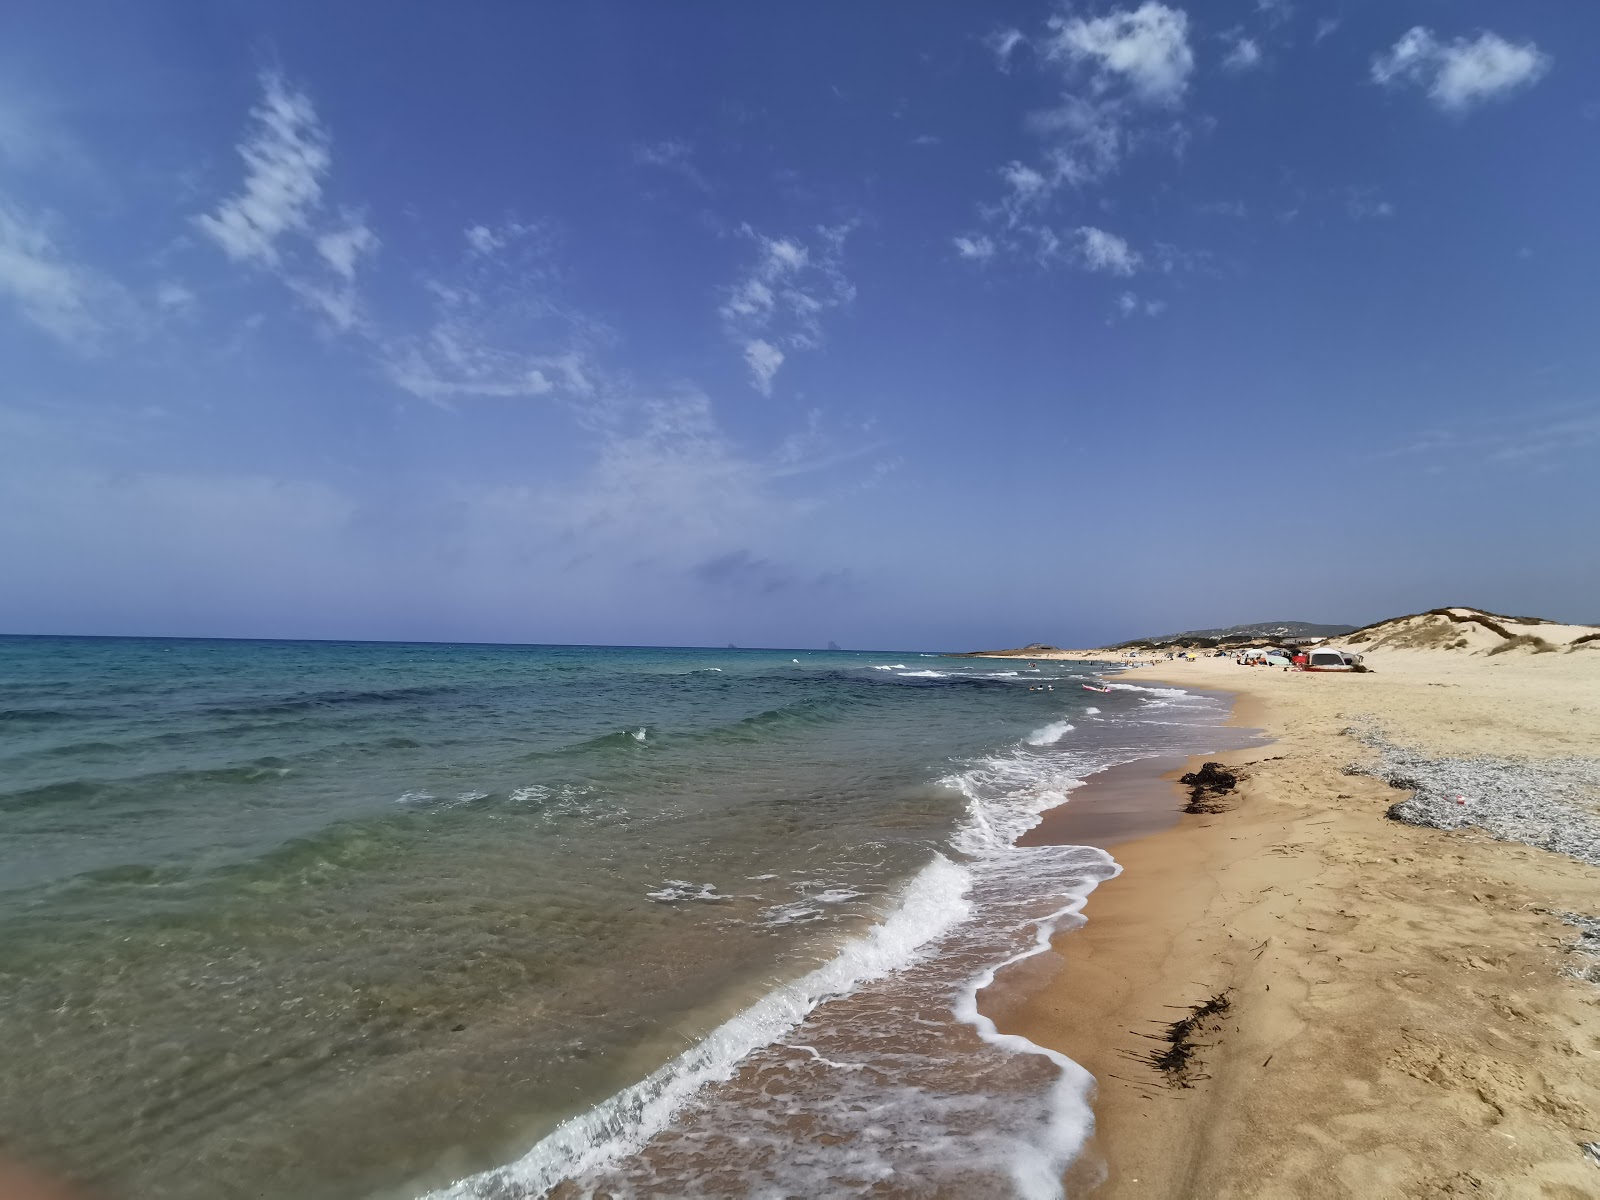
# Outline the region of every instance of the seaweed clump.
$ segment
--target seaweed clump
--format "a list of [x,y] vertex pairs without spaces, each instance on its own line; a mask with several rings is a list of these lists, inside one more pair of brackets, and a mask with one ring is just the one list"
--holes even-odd
[[1187,773],[1180,777],[1179,782],[1190,787],[1190,797],[1182,811],[1193,814],[1213,814],[1225,811],[1228,806],[1223,803],[1223,798],[1234,791],[1238,782],[1238,776],[1218,762],[1206,762],[1199,771]]
[[1204,1045],[1199,1038],[1215,1031],[1231,1005],[1226,992],[1221,992],[1188,1008],[1187,1015],[1166,1025],[1161,1033],[1143,1035],[1163,1044],[1141,1057],[1164,1077],[1170,1087],[1189,1088],[1207,1076],[1199,1072],[1200,1063],[1196,1053]]

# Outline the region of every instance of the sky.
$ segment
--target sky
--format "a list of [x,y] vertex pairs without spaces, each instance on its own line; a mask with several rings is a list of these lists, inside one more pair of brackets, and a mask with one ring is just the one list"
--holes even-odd
[[11,0],[0,31],[0,632],[959,649],[1043,641],[1066,645],[1264,619],[1359,623],[1445,604],[1600,622],[1600,313],[1600,8],[1450,0],[1020,3],[385,4]]

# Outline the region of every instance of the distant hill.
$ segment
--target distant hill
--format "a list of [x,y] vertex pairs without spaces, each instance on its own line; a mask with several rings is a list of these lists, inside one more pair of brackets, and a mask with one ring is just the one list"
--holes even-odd
[[1111,648],[1138,647],[1175,644],[1202,640],[1213,641],[1243,641],[1261,639],[1312,637],[1340,637],[1355,632],[1357,627],[1347,624],[1321,624],[1297,621],[1280,621],[1237,625],[1229,627],[1185,631],[1181,633],[1134,639]]

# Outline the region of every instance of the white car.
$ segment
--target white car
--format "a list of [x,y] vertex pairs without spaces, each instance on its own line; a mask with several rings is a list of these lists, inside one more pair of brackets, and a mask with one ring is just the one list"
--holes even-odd
[[1336,649],[1318,648],[1310,651],[1307,662],[1304,669],[1310,671],[1354,671],[1363,661],[1362,655]]

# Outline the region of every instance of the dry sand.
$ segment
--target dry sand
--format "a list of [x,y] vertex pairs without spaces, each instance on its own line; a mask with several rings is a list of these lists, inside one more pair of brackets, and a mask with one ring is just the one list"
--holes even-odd
[[[1128,676],[1238,691],[1237,722],[1266,728],[1274,744],[1215,756],[1241,768],[1240,789],[1222,814],[1180,816],[1173,828],[1115,846],[1125,872],[1090,897],[1087,926],[1058,938],[1057,953],[1030,960],[985,993],[984,1006],[1001,1024],[1079,1060],[1099,1078],[1096,1139],[1069,1176],[1069,1194],[1105,1196],[1600,1197],[1600,1166],[1581,1147],[1600,1140],[1600,986],[1561,975],[1577,932],[1553,912],[1600,914],[1600,868],[1470,831],[1447,833],[1383,819],[1399,793],[1377,779],[1340,772],[1372,753],[1340,731],[1366,713],[1390,739],[1438,755],[1600,754],[1600,653],[1476,656],[1440,651],[1378,651],[1368,656],[1375,674],[1316,674],[1241,667],[1226,659],[1162,663]],[[1228,1010],[1201,1023],[1187,1086],[1174,1086],[1142,1057],[1165,1044],[1147,1039],[1194,1004],[1225,994]],[[1169,813],[1181,800],[1171,782],[1123,773],[1105,793],[1110,805]],[[1094,782],[1062,810],[1054,836],[1094,841]]]

